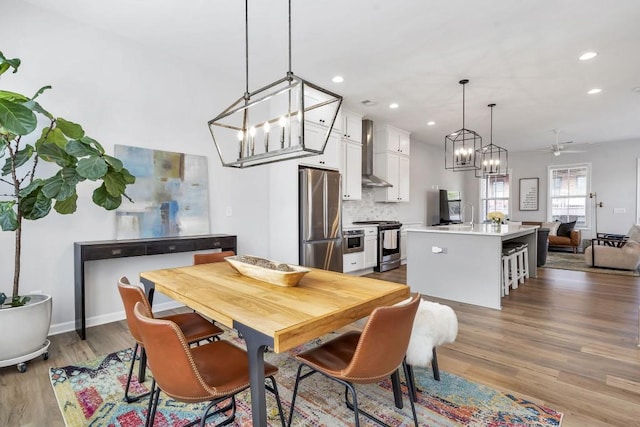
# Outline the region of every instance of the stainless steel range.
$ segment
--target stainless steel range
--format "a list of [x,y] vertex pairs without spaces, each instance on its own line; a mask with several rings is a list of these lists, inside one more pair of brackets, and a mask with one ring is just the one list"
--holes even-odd
[[378,272],[382,272],[397,268],[401,265],[400,243],[401,235],[400,231],[402,224],[398,221],[391,221],[381,220],[379,221],[362,221],[354,222],[355,225],[376,225],[378,229],[378,259],[377,266],[373,269]]

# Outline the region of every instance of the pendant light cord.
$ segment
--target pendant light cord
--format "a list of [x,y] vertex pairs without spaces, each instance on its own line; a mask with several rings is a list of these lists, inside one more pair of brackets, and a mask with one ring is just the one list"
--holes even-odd
[[245,80],[246,84],[245,85],[245,100],[249,100],[249,92],[248,88],[249,80],[249,56],[248,49],[249,51],[248,42],[248,0],[245,0],[245,65],[246,63],[245,70]]
[[292,50],[291,46],[292,44],[291,39],[292,41],[291,34],[291,0],[289,0],[288,3],[288,45],[289,43],[288,50],[289,50],[288,55],[289,67],[288,72],[289,77],[293,74],[292,71]]

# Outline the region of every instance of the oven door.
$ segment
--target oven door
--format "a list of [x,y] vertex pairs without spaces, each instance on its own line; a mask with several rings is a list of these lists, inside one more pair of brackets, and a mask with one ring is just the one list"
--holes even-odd
[[382,263],[393,260],[400,259],[400,228],[395,228],[393,229],[384,229],[379,231],[379,262]]

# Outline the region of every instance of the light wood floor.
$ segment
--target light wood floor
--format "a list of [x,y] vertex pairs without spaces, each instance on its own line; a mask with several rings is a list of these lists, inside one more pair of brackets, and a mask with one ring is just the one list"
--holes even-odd
[[[640,349],[638,345],[638,307],[640,303],[640,278],[546,269],[538,269],[538,278],[529,280],[503,300],[503,310],[499,311],[440,300],[453,307],[459,319],[459,332],[456,342],[438,349],[440,368],[465,378],[545,404],[566,414],[562,427],[585,426],[640,426]],[[50,359],[31,362],[26,373],[20,375],[15,368],[0,368],[0,426],[64,426],[48,378],[48,367],[69,365],[133,345],[124,321],[88,329],[88,340],[82,341],[72,332],[51,337]],[[407,271],[403,267],[386,273],[373,273],[373,277],[404,283]]]

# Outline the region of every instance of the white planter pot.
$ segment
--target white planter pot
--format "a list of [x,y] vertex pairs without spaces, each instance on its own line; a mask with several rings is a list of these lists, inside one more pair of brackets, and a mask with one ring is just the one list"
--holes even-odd
[[27,305],[20,307],[0,308],[0,333],[2,337],[2,344],[0,348],[0,367],[13,365],[33,358],[46,352],[48,345],[47,336],[50,328],[52,305],[52,296],[36,294],[28,296],[32,299]]

